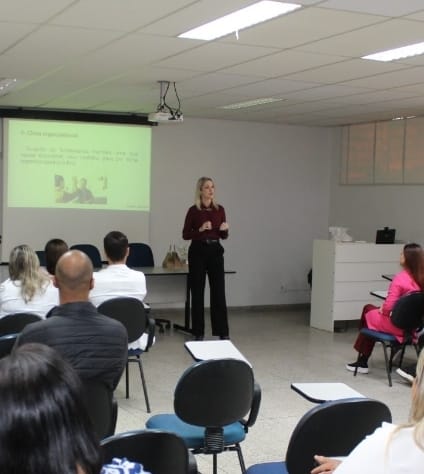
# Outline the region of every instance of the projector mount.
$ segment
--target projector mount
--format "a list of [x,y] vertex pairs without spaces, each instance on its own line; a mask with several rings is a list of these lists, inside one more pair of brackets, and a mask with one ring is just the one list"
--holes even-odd
[[171,107],[166,101],[167,94],[171,83],[170,81],[158,81],[160,86],[160,101],[155,112],[153,112],[148,115],[148,119],[150,122],[171,123],[177,123],[183,121],[183,115],[181,109],[181,105],[179,97],[177,91],[175,82],[172,83],[177,101],[179,106],[175,107]]

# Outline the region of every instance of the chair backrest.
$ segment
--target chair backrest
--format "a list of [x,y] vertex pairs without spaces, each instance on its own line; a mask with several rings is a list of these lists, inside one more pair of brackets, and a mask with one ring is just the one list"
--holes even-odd
[[9,334],[1,336],[0,337],[0,358],[4,357],[11,353],[12,350],[17,338],[18,334]]
[[113,397],[113,392],[102,382],[95,380],[82,380],[84,391],[84,399],[88,413],[93,424],[94,429],[97,435],[99,440],[106,438],[114,434],[117,420],[117,404]]
[[101,446],[104,463],[110,463],[113,458],[117,457],[121,458],[125,457],[130,461],[141,463],[146,471],[156,474],[187,474],[189,465],[188,456],[188,451],[182,438],[173,433],[164,431],[148,430],[138,430],[129,432],[121,433],[106,439],[101,442]]
[[129,246],[130,251],[126,263],[128,267],[154,267],[154,259],[152,251],[149,245],[142,243],[130,243]]
[[46,266],[46,262],[45,251],[43,250],[37,250],[35,252],[38,257],[40,264],[40,266]]
[[309,473],[314,466],[314,454],[320,454],[326,456],[347,456],[357,444],[381,425],[382,421],[391,422],[391,414],[389,408],[382,402],[365,398],[354,398],[350,399],[343,399],[324,403],[317,406],[307,412],[298,423],[291,436],[287,450],[286,457],[287,471],[291,474],[302,474]]
[[148,323],[146,313],[142,302],[135,298],[131,297],[117,297],[105,301],[97,308],[100,313],[119,321],[124,325],[128,333],[128,342],[130,343],[138,340],[145,331]]
[[407,332],[411,332],[420,327],[424,324],[424,292],[412,292],[400,298],[394,305],[391,316],[391,320],[394,325]]
[[174,409],[177,416],[187,423],[199,426],[212,427],[222,427],[242,419],[251,410],[254,392],[254,378],[252,369],[245,361],[234,359],[214,359],[199,362],[186,369],[178,381],[174,394]]
[[37,322],[42,320],[38,315],[31,313],[27,313],[23,312],[21,313],[16,313],[7,315],[0,319],[0,335],[20,333],[26,325],[32,323]]
[[94,268],[101,268],[102,266],[102,261],[100,252],[96,246],[91,244],[75,244],[70,247],[70,250],[79,250],[87,254],[91,260]]

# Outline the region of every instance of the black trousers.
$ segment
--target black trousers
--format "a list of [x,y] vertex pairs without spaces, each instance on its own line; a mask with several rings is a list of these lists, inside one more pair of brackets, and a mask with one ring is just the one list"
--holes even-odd
[[229,336],[227,309],[226,303],[225,292],[224,253],[224,249],[219,242],[206,243],[199,241],[192,241],[188,251],[189,271],[189,280],[192,300],[191,305],[192,331],[195,336],[200,336],[204,334],[204,297],[206,278],[206,273],[208,276],[210,291],[210,307],[212,335],[219,336]]

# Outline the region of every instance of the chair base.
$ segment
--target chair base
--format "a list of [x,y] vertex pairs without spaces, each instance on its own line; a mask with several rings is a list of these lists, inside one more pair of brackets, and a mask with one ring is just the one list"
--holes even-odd
[[[174,414],[161,414],[153,416],[146,421],[146,428],[150,429],[166,431],[172,432],[183,438],[188,449],[194,454],[213,454],[214,472],[216,474],[217,452],[208,452],[204,446],[205,428],[185,423]],[[245,439],[245,430],[241,423],[238,422],[225,426],[223,430],[224,442],[223,448],[219,452],[230,451],[236,451],[238,456],[239,461],[242,472],[244,474],[246,470],[241,448],[239,443]]]
[[165,327],[168,331],[171,327],[171,321],[166,319],[158,318],[155,319],[155,324],[159,329],[159,333],[165,333]]
[[[364,327],[360,332],[364,335],[382,344],[384,355],[386,372],[389,386],[392,387],[392,379],[391,375],[393,366],[393,360],[399,353],[399,362],[398,367],[401,368],[405,351],[407,345],[412,345],[415,349],[418,357],[419,351],[419,345],[408,340],[402,343],[399,343],[395,336],[390,334],[372,330]],[[356,367],[353,375],[356,376],[358,371]],[[360,354],[358,352],[358,357],[357,362],[359,363]],[[390,355],[388,352],[390,349]]]

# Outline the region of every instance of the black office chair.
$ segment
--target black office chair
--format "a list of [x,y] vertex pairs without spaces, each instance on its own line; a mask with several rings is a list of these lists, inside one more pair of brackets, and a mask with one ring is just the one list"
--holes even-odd
[[152,345],[154,340],[155,325],[153,319],[148,318],[143,305],[138,299],[130,297],[119,297],[104,301],[98,308],[98,311],[103,314],[121,322],[127,330],[129,343],[135,342],[146,332],[148,335],[148,340],[145,349],[129,349],[126,367],[126,398],[129,398],[129,379],[128,366],[129,362],[134,362],[138,363],[142,384],[146,404],[147,412],[151,413],[145,378],[142,363],[141,356],[143,352],[147,352]]
[[17,338],[18,334],[5,334],[7,335],[0,336],[0,358],[4,357],[10,354],[13,348]]
[[286,461],[268,462],[253,465],[247,469],[246,474],[309,474],[315,465],[314,455],[318,454],[331,457],[347,456],[365,437],[373,432],[384,422],[391,422],[391,414],[389,408],[382,402],[365,398],[352,398],[326,402],[318,405],[307,412],[298,423],[291,436],[286,454]]
[[37,250],[39,251],[35,251],[35,252],[37,255],[41,266],[45,267],[46,266],[46,262],[45,251],[43,250]]
[[[149,245],[142,243],[129,243],[129,247],[130,251],[126,262],[127,266],[131,268],[138,267],[154,267],[154,260],[153,253]],[[155,323],[159,328],[159,333],[164,333],[165,329],[171,329],[171,321],[166,319],[159,318],[155,318]],[[150,311],[150,307],[147,302],[148,307],[147,310]]]
[[93,380],[82,380],[84,391],[84,399],[88,413],[93,424],[94,429],[97,435],[99,440],[101,440],[114,434],[117,420],[117,402],[113,397],[113,393],[106,385],[99,381]]
[[97,247],[91,244],[75,244],[70,247],[70,250],[79,250],[83,252],[88,255],[92,262],[94,268],[97,269],[102,268],[102,264],[103,265],[100,252]]
[[173,433],[163,431],[147,430],[138,430],[118,434],[103,440],[101,443],[101,449],[103,457],[103,464],[110,463],[114,457],[121,458],[126,458],[130,461],[137,462],[143,465],[144,470],[156,474],[197,474],[197,465],[194,456],[190,454],[182,438]]
[[175,433],[183,438],[188,448],[195,454],[213,454],[213,473],[217,474],[217,454],[226,451],[237,451],[242,473],[246,471],[240,443],[244,440],[249,427],[255,423],[259,409],[261,397],[261,391],[259,385],[255,383],[252,369],[246,362],[234,359],[222,359],[201,361],[188,368],[180,378],[174,392],[174,406],[175,414],[160,414],[147,419],[146,428],[169,431]]
[[[394,306],[391,316],[391,320],[393,324],[404,331],[404,343],[399,343],[395,336],[391,334],[366,328],[361,328],[360,333],[382,344],[384,354],[386,371],[390,387],[392,385],[391,375],[394,356],[399,353],[399,367],[401,367],[405,351],[407,345],[412,345],[416,350],[417,358],[420,350],[418,344],[415,340],[415,332],[424,326],[424,292],[413,292],[400,298]],[[354,373],[355,377],[357,373],[357,367]],[[387,353],[390,349],[390,354]]]
[[38,315],[31,313],[13,313],[15,314],[10,314],[0,319],[0,335],[20,333],[24,328],[28,324],[42,320]]

